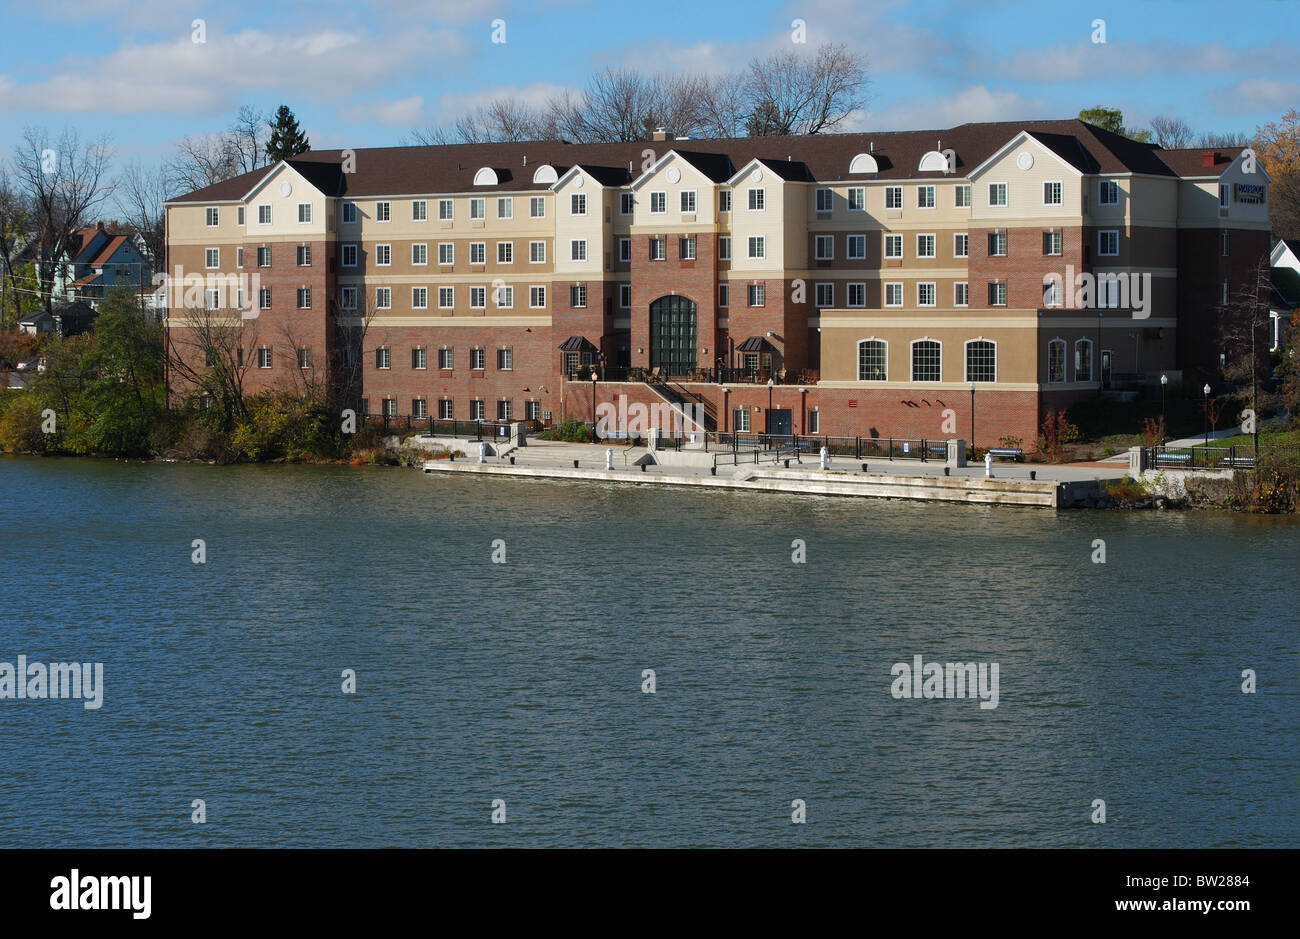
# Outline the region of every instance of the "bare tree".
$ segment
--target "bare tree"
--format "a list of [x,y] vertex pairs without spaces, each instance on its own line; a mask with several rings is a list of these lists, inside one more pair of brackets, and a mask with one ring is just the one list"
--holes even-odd
[[586,121],[584,115],[584,102],[581,96],[566,88],[548,98],[540,118],[540,139],[560,139],[575,142],[583,142],[587,140]]
[[867,104],[869,80],[864,57],[851,52],[842,44],[822,44],[812,55],[791,50],[777,53],[751,61],[748,78],[749,99],[755,110],[761,109],[767,113],[764,125],[771,134],[815,134],[832,130]]
[[238,309],[208,309],[205,304],[179,300],[174,293],[169,302],[166,355],[169,394],[177,394],[184,398],[195,396],[209,399],[217,413],[222,430],[231,431],[238,419],[247,415],[245,377],[252,366],[253,352],[257,347],[257,320],[243,320]]
[[1218,336],[1224,352],[1223,377],[1239,388],[1238,394],[1256,414],[1254,440],[1255,456],[1258,457],[1259,382],[1262,369],[1268,361],[1266,331],[1269,321],[1269,304],[1272,288],[1270,254],[1265,250],[1256,262],[1230,303],[1219,311]]
[[700,79],[696,104],[699,132],[703,137],[732,138],[741,134],[752,107],[748,106],[748,93],[744,76],[739,73],[726,73]]
[[[19,256],[31,238],[32,213],[24,194],[13,188],[5,165],[0,162],[0,327],[9,328],[17,319],[22,308],[18,275],[16,271]],[[12,322],[9,315],[11,308],[14,315]]]
[[229,149],[234,158],[236,175],[254,171],[268,164],[265,150],[268,138],[268,122],[271,116],[249,105],[241,105],[234,122],[225,135]]
[[158,270],[164,262],[166,243],[164,202],[178,194],[164,166],[148,167],[138,162],[133,162],[125,167],[117,185],[117,204],[130,231],[142,241],[154,270]]
[[206,134],[183,138],[177,145],[176,150],[165,164],[170,188],[178,192],[189,192],[222,182],[239,174],[240,156],[229,135],[219,134]]
[[1250,136],[1240,132],[1205,132],[1200,135],[1194,146],[1206,148],[1213,148],[1220,147],[1225,148],[1250,146]]
[[1156,144],[1165,149],[1179,149],[1191,146],[1193,138],[1193,133],[1190,126],[1179,117],[1164,115],[1157,115],[1151,119],[1151,129],[1154,135]]
[[58,270],[72,250],[76,231],[89,221],[93,211],[113,192],[107,174],[111,159],[108,138],[100,138],[83,145],[76,131],[66,129],[55,142],[44,129],[25,128],[13,158],[13,174],[30,204],[37,242],[39,265],[39,286],[45,310],[51,312],[53,287]]

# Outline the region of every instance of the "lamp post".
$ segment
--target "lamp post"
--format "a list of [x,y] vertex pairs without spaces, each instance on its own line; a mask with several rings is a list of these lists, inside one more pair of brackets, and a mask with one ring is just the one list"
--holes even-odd
[[595,442],[596,438],[596,398],[598,374],[593,366],[591,374],[592,406],[592,441]]
[[971,439],[970,443],[972,456],[974,455],[974,451],[975,445],[974,441],[975,431],[975,399],[976,385],[973,381],[969,383],[969,387],[971,398],[971,420],[970,418]]
[[769,391],[769,404],[767,412],[765,415],[766,433],[770,434],[772,431],[771,419],[770,415],[773,408],[773,403],[774,379],[770,377],[767,383]]
[[1165,435],[1166,405],[1166,389],[1168,382],[1167,374],[1161,374],[1160,381],[1162,393],[1161,399],[1162,403],[1161,420],[1161,437],[1160,444],[1164,445]]
[[1204,434],[1204,445],[1206,449],[1206,457],[1208,466],[1208,397],[1211,391],[1211,387],[1207,382],[1203,387]]

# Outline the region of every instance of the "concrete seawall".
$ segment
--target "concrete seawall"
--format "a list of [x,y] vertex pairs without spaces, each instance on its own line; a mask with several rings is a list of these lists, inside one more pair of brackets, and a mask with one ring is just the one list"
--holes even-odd
[[891,498],[981,504],[1017,505],[1050,508],[1067,507],[1096,492],[1096,485],[1040,480],[931,476],[786,470],[770,466],[743,467],[727,475],[691,475],[631,470],[573,469],[557,466],[531,467],[430,459],[424,465],[425,473],[454,473],[533,478],[548,478],[650,485],[689,486],[726,489],[877,498]]

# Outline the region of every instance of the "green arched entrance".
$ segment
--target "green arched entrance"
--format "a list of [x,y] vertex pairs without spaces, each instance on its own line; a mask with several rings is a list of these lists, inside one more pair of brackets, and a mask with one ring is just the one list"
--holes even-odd
[[663,296],[652,302],[649,309],[649,330],[650,368],[660,368],[661,374],[670,375],[692,374],[697,368],[697,307],[694,301],[679,295]]

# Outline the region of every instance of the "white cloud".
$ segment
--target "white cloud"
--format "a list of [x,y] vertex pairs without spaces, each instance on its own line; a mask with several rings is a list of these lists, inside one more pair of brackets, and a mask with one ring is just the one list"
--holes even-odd
[[1227,88],[1211,92],[1209,97],[1218,108],[1227,115],[1257,113],[1262,110],[1286,110],[1295,107],[1300,100],[1300,82],[1274,79],[1252,78],[1239,80]]
[[863,116],[855,130],[907,130],[948,127],[970,122],[992,122],[1031,119],[1037,114],[1050,118],[1060,114],[1045,113],[1041,102],[1027,100],[1016,92],[992,89],[982,85],[966,87],[956,93],[933,98],[914,98]]
[[440,96],[435,107],[435,118],[437,122],[447,124],[498,99],[505,98],[517,101],[529,107],[541,108],[552,95],[564,90],[564,86],[552,83],[538,82],[521,87],[513,86],[498,86],[468,93],[445,94]]
[[418,95],[390,101],[370,101],[344,109],[341,116],[348,121],[356,123],[371,121],[392,126],[410,127],[422,123],[424,100],[422,96]]

